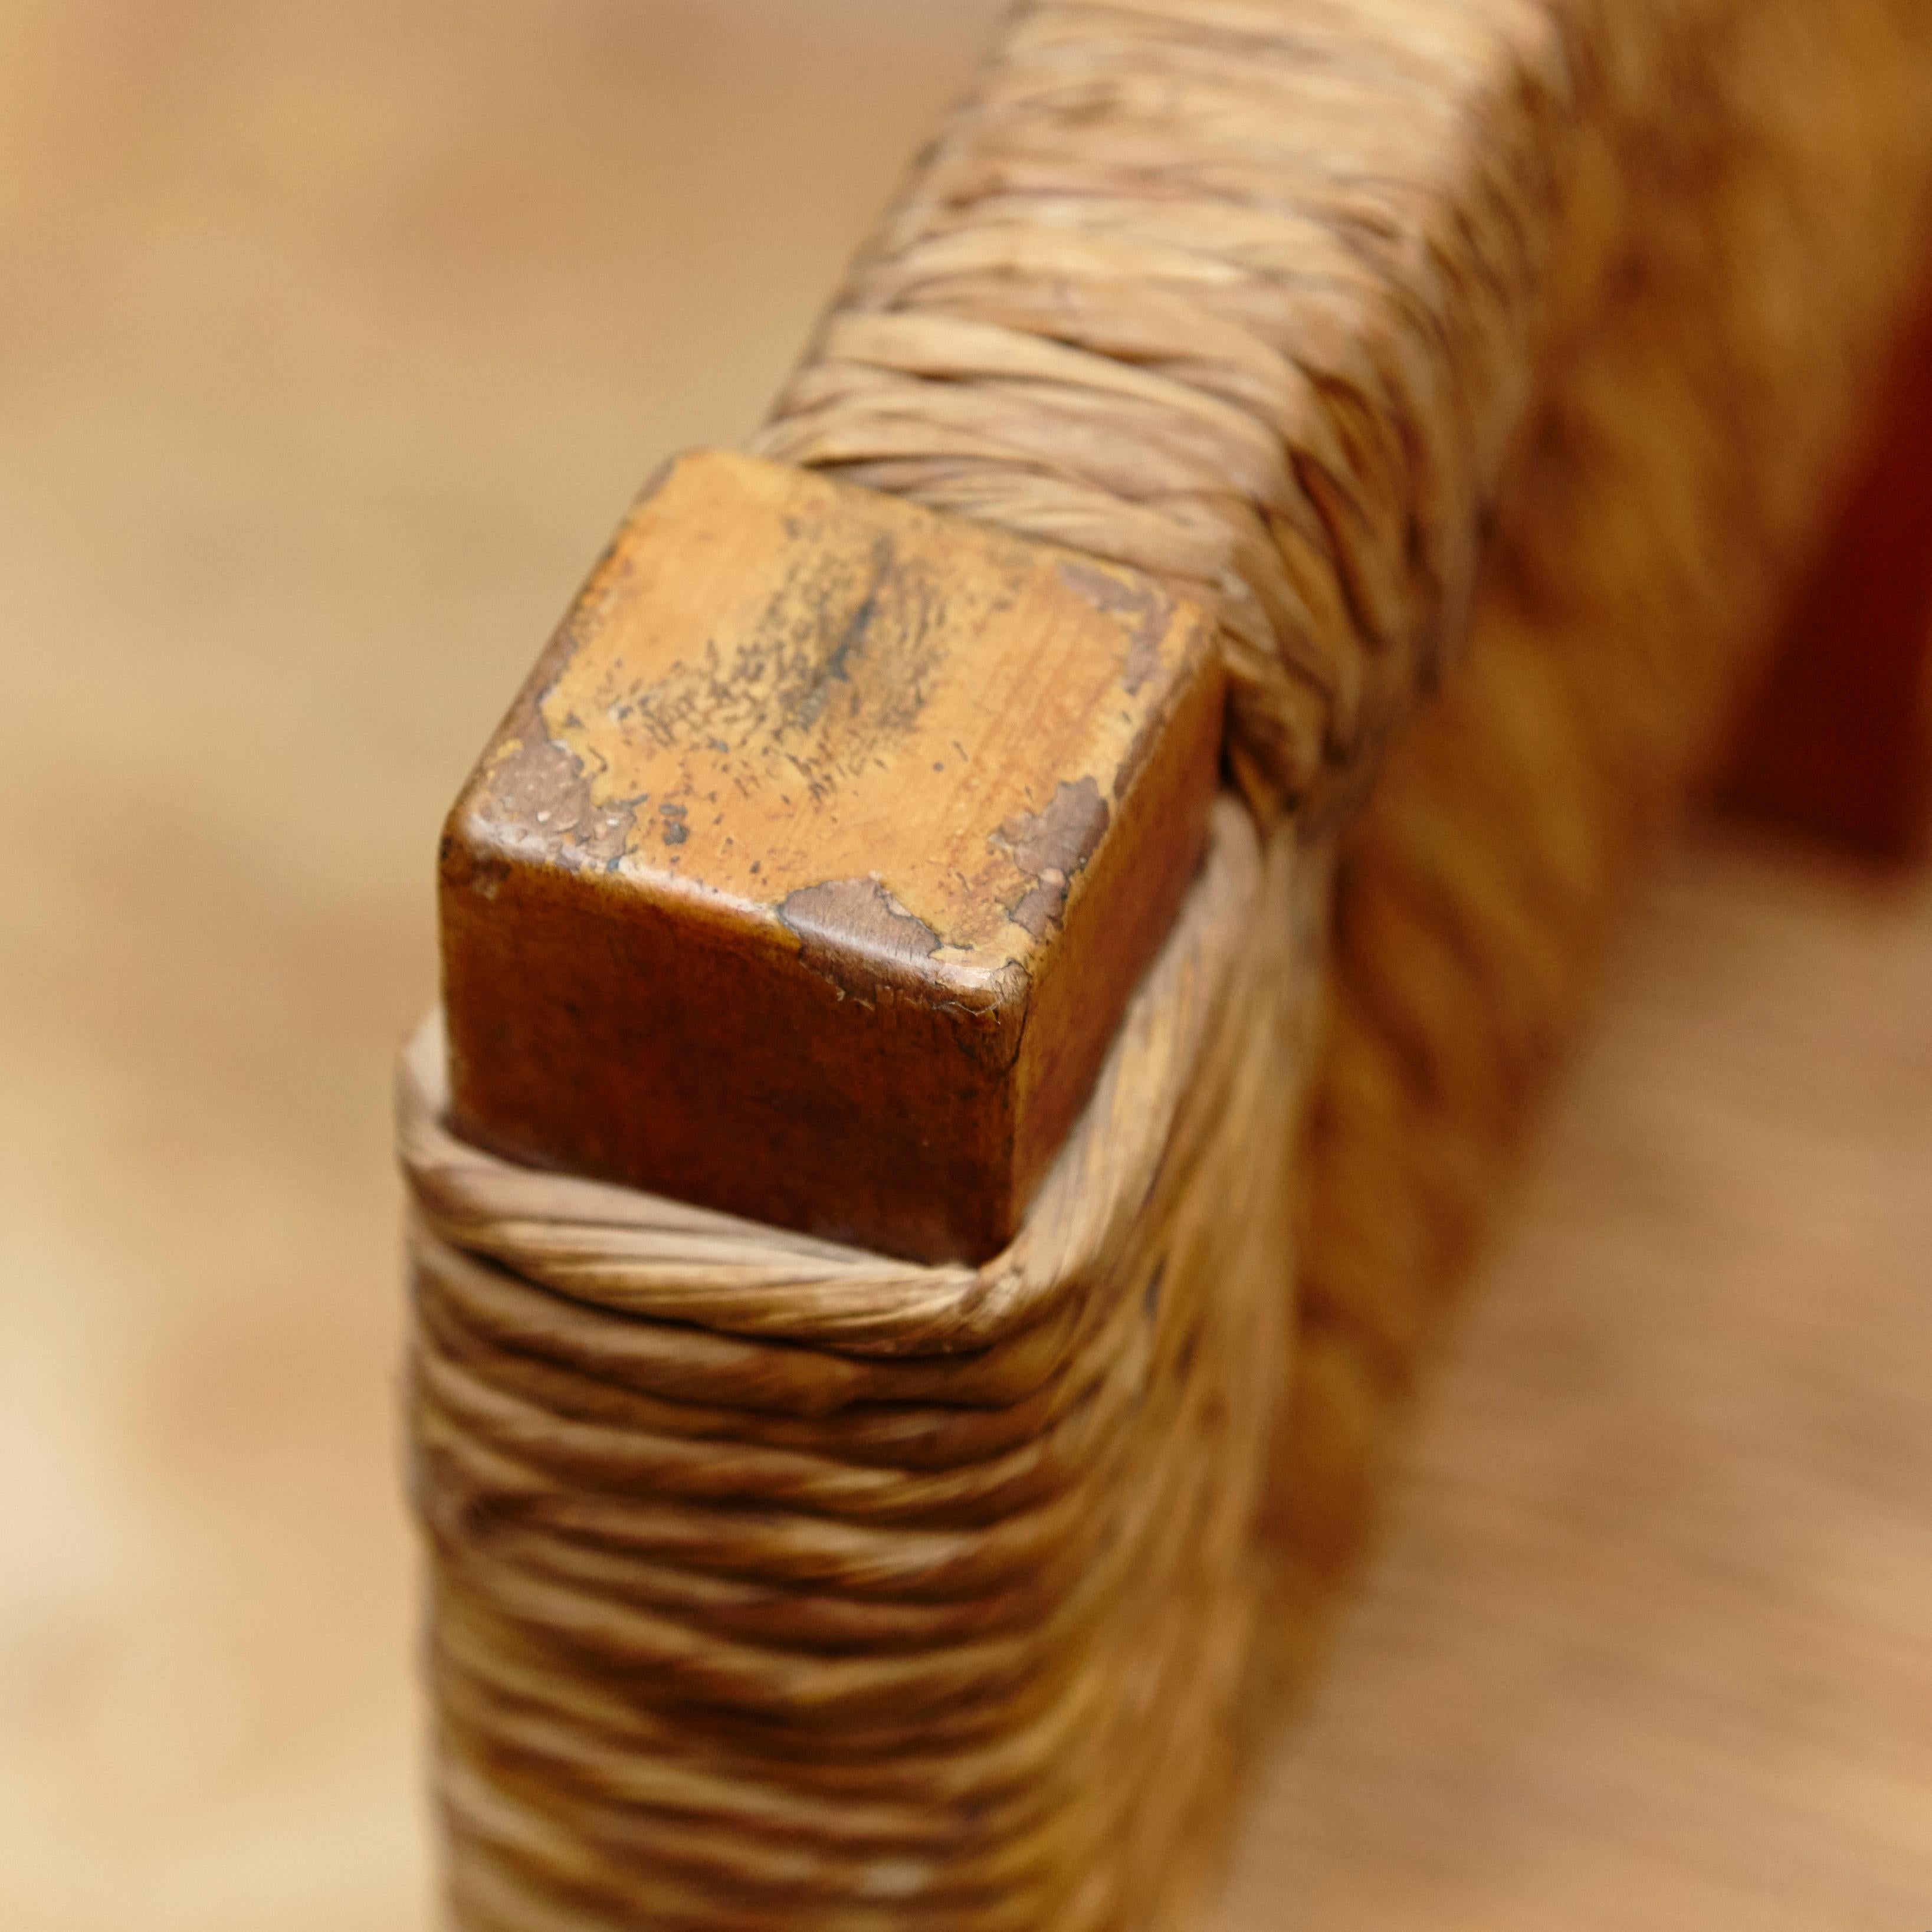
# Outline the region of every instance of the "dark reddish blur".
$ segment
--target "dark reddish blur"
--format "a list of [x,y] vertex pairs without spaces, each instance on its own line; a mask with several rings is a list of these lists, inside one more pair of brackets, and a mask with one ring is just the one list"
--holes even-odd
[[1874,425],[1870,447],[1834,526],[1826,553],[1808,582],[1764,686],[1748,712],[1724,793],[1728,801],[1761,815],[1814,830],[1870,856],[1897,861],[1923,858],[1932,842],[1932,296],[1903,344]]

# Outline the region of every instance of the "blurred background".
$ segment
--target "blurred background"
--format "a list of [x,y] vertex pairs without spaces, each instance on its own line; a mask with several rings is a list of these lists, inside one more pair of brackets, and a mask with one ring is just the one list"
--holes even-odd
[[[401,1301],[386,1085],[394,1048],[434,991],[430,862],[440,812],[632,492],[664,453],[752,427],[839,271],[1000,10],[983,0],[0,0],[0,809],[9,834],[0,938],[0,1924],[22,1932],[401,1932],[431,1923],[410,1539],[400,1499],[396,1420]],[[1216,1928],[1901,1927],[1932,1922],[1932,891],[1731,826],[1691,829],[1639,909],[1516,1209],[1423,1418],[1385,1540],[1318,1696],[1268,1773]]]

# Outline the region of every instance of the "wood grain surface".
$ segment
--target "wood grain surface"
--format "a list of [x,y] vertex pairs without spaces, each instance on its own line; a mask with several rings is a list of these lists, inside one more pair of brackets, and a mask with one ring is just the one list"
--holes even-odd
[[[611,517],[660,454],[747,430],[795,352],[814,307],[988,24],[992,7],[841,0],[292,7],[232,1],[7,0],[0,12],[0,581],[9,676],[0,787],[12,833],[0,968],[0,1923],[33,1932],[399,1932],[429,1923],[412,1673],[415,1576],[398,1497],[392,1391],[401,1316],[386,1099],[390,1054],[434,984],[430,862],[439,816]],[[1272,1767],[1217,1928],[1886,1928],[1932,1924],[1932,899],[1709,829],[1689,838],[1642,905],[1512,1222],[1424,1412],[1386,1540],[1312,1706]]]

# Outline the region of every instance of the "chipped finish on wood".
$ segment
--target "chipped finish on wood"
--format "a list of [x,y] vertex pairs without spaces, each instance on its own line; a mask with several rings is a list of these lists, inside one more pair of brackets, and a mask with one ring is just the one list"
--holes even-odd
[[932,1258],[981,1258],[1005,1242],[1086,1095],[1130,991],[1168,926],[1204,846],[1220,728],[1221,675],[1205,620],[1144,578],[752,458],[707,452],[682,458],[640,502],[458,800],[443,842],[442,908],[454,1121],[466,1136],[501,1151],[860,1244]]

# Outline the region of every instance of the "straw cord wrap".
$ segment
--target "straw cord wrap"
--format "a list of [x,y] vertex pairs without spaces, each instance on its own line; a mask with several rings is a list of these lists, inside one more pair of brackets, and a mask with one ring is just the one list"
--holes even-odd
[[430,1649],[454,1895],[464,1924],[802,1926],[1105,1927],[1174,1890],[1211,1834],[1266,1580],[1255,1524],[1288,1322],[1288,1144],[1307,1051],[1310,987],[1288,969],[1328,894],[1320,870],[1286,837],[1261,854],[1244,813],[1227,805],[1207,868],[1118,1040],[1099,1090],[1014,1249],[979,1272],[840,1257],[820,1244],[562,1176],[506,1171],[442,1133],[433,1034],[405,1064],[400,1123],[415,1188],[414,1489],[434,1569]]

